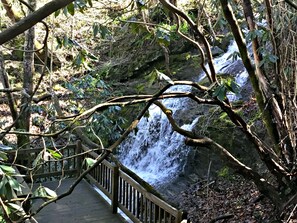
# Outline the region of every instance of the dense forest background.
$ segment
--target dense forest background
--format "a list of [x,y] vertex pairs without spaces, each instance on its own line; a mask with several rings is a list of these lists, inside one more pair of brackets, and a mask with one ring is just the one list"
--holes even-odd
[[[218,184],[217,188],[232,188],[232,193],[238,185],[244,184],[242,191],[249,190],[258,195],[246,199],[254,202],[251,217],[255,222],[272,221],[292,222],[296,217],[296,140],[297,54],[296,43],[297,19],[296,15],[297,3],[291,0],[278,1],[272,0],[257,1],[245,0],[240,1],[216,0],[192,1],[146,1],[138,0],[127,1],[63,0],[43,1],[1,0],[0,38],[1,124],[0,134],[1,214],[1,221],[12,222],[11,213],[15,214],[14,210],[20,208],[13,199],[17,199],[12,192],[21,190],[15,179],[15,166],[25,173],[33,173],[37,163],[62,158],[58,150],[47,149],[53,146],[72,143],[79,139],[92,149],[101,151],[100,158],[92,161],[92,165],[99,165],[102,160],[118,153],[117,149],[130,132],[137,131],[137,124],[141,118],[147,116],[149,106],[154,104],[162,110],[175,131],[186,137],[185,143],[197,150],[205,147],[218,155],[225,165],[218,174],[228,179],[228,183]],[[203,113],[209,118],[200,120],[200,126],[215,127],[224,125],[237,130],[237,140],[244,138],[252,151],[244,151],[239,154],[224,139],[215,135],[224,135],[222,128],[212,134],[206,131],[188,131],[181,128],[181,123],[162,102],[163,98],[188,98],[194,103],[182,112],[184,121],[190,118],[185,113]],[[249,77],[249,88],[239,88],[231,74],[218,74],[214,67],[214,57],[224,53],[231,41],[235,41],[239,50],[231,56],[235,59],[240,57]],[[34,161],[30,155],[10,157],[7,150],[17,151],[43,146],[44,150]],[[166,93],[167,89],[174,85],[188,85],[194,89],[190,92]],[[186,195],[187,209],[192,209],[198,192]],[[229,93],[249,95],[240,100],[232,101],[227,97]],[[202,72],[206,75],[199,83],[192,79]],[[205,222],[212,221],[207,209],[203,214]],[[239,221],[249,220],[247,216],[236,213]],[[229,193],[231,199],[238,199],[244,195],[238,192],[238,196]],[[264,196],[266,205],[261,208],[257,204]],[[61,198],[56,196],[50,197],[50,192],[46,196],[53,201]],[[257,163],[247,161],[251,153]],[[229,185],[235,175],[237,186]],[[24,211],[18,211],[19,217],[24,217]]]

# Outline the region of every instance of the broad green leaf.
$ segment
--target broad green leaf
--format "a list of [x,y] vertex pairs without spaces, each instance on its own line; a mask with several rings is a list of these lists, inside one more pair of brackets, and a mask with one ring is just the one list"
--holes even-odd
[[0,143],[0,148],[1,150],[5,150],[8,151],[14,149],[12,147],[1,144]]
[[88,3],[90,7],[93,7],[92,0],[87,0]]
[[47,149],[47,150],[54,159],[60,159],[64,156],[58,151],[52,150],[51,149]]
[[106,26],[100,25],[100,30],[101,38],[104,39],[105,39],[108,34],[110,34],[110,32],[108,28]]
[[8,178],[4,175],[1,180],[0,183],[0,196],[6,196],[6,184],[8,183],[7,179]]
[[240,89],[240,87],[235,81],[231,81],[231,88],[233,93],[238,94]]
[[8,177],[10,176],[6,177],[9,179],[7,179],[9,184],[13,190],[21,192],[22,191],[21,189],[21,185],[17,180],[12,177]]
[[15,193],[14,195],[13,190],[11,187],[9,183],[9,179],[4,175],[1,180],[0,183],[0,196],[5,197],[7,199],[11,199],[15,197]]
[[16,173],[15,169],[13,167],[5,165],[0,165],[1,170],[5,173],[9,174],[13,174]]
[[74,4],[72,3],[71,3],[67,5],[67,10],[69,13],[70,14],[73,16],[75,12],[74,8]]
[[43,151],[41,151],[37,156],[33,162],[32,164],[34,168],[39,164],[42,162],[43,158]]
[[151,73],[146,76],[145,78],[147,82],[147,86],[152,86],[154,82],[158,79],[158,76],[155,68]]
[[57,17],[60,13],[60,9],[56,11],[55,10],[54,16]]
[[32,197],[39,197],[43,198],[47,196],[43,186],[40,185],[37,189],[33,192]]
[[85,159],[87,167],[88,168],[92,166],[96,163],[96,160],[91,158],[87,158]]
[[20,205],[13,203],[8,203],[7,206],[12,209],[13,209],[13,212],[20,216],[20,215],[24,215],[26,214],[24,210]]
[[56,192],[46,187],[44,187],[44,189],[46,193],[48,196],[48,197],[52,198],[56,198],[57,196]]
[[136,88],[138,92],[142,92],[144,90],[145,86],[145,84],[138,84],[136,87]]
[[57,196],[56,192],[48,188],[41,185],[33,192],[32,196],[34,197],[38,197],[48,199],[56,198]]
[[213,96],[218,98],[219,100],[223,101],[226,97],[226,89],[224,85],[221,85],[217,87],[213,93]]
[[63,9],[63,13],[66,17],[68,14],[68,12],[67,7],[64,7]]
[[96,37],[99,32],[99,24],[98,23],[94,23],[92,29],[93,27],[93,36]]
[[4,152],[0,151],[0,160],[3,161],[7,161],[8,159],[7,154]]

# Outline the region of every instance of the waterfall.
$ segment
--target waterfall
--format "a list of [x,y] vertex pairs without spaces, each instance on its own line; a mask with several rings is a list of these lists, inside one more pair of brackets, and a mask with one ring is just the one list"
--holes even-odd
[[[142,118],[138,125],[137,131],[131,133],[127,139],[121,145],[119,158],[122,163],[136,173],[146,181],[154,185],[156,185],[174,178],[182,171],[189,149],[184,143],[184,137],[173,131],[171,126],[166,116],[156,105],[152,105],[149,109],[149,118]],[[229,73],[233,74],[238,85],[243,86],[247,80],[247,74],[240,59],[233,59],[232,54],[238,50],[236,45],[233,41],[230,45],[226,53],[217,58],[214,59],[215,68],[217,73]],[[167,108],[172,110],[174,116],[177,110],[187,109],[187,99],[165,99],[161,101]],[[191,92],[191,88],[188,86],[173,86],[165,92],[172,92],[176,91],[183,92]],[[180,127],[186,130],[192,130],[200,117],[193,117],[193,122],[189,124],[185,124]],[[227,96],[231,100],[236,100],[237,96],[231,94]],[[197,79],[198,81],[206,76],[202,73]]]

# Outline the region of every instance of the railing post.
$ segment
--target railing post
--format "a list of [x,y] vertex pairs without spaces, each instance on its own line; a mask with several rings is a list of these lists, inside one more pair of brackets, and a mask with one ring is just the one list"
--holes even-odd
[[77,154],[80,154],[82,151],[82,144],[80,140],[78,140],[76,144],[76,150],[75,152],[77,156],[76,157],[76,162],[77,176],[79,176],[81,172],[82,166],[82,156]]
[[181,223],[181,222],[183,219],[182,220],[183,212],[179,210],[178,211],[175,223]]
[[115,214],[117,213],[118,203],[118,195],[119,179],[119,167],[117,166],[113,166],[112,172],[113,170],[112,183],[112,194],[111,203],[112,209],[112,213]]

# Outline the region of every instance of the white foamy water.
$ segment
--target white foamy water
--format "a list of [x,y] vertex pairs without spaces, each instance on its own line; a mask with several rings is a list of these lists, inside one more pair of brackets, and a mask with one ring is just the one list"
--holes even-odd
[[[184,145],[184,137],[173,131],[171,126],[166,116],[156,105],[152,105],[149,109],[149,118],[143,118],[138,125],[138,130],[130,135],[121,146],[120,153],[120,159],[122,163],[136,173],[147,182],[155,185],[171,179],[177,176],[182,170],[189,149]],[[215,69],[217,73],[225,73],[236,72],[235,79],[239,86],[243,86],[247,80],[247,73],[241,63],[241,60],[233,60],[231,55],[238,50],[236,45],[233,41],[230,45],[226,53],[219,57],[214,59]],[[186,107],[187,99],[166,99],[161,101],[169,109],[171,109],[174,115],[177,110],[181,110]],[[167,90],[167,92],[172,92],[176,91],[183,92],[190,92],[191,88],[188,86],[174,86]],[[191,130],[197,122],[199,117],[193,117],[195,118],[191,124],[182,125],[182,129]],[[231,94],[227,96],[231,100],[236,100],[237,96]],[[206,76],[203,73],[196,79],[200,80]]]

